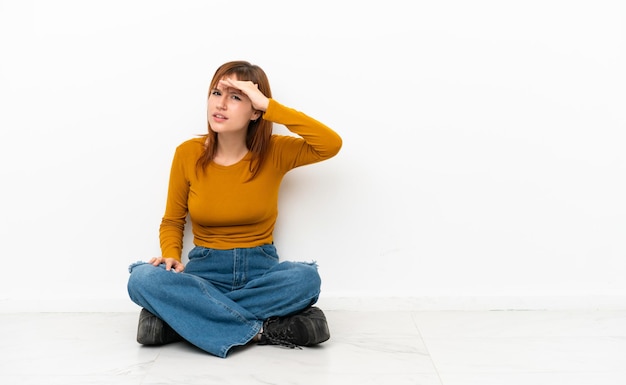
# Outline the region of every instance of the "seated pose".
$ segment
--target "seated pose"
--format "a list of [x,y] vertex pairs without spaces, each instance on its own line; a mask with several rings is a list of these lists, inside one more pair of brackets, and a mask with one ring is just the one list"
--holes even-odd
[[[231,348],[252,343],[295,347],[319,344],[331,338],[325,315],[315,304],[320,293],[320,277],[315,263],[280,261],[273,240],[273,232],[278,213],[278,193],[283,176],[291,169],[331,158],[341,149],[342,139],[333,130],[305,114],[282,105],[272,98],[268,80],[262,68],[244,61],[232,61],[219,66],[210,84],[207,105],[208,134],[182,142],[176,149],[171,168],[166,206],[159,233],[162,256],[131,265],[128,289],[130,299],[141,307],[136,341],[146,345],[158,345],[184,340],[215,356],[225,358]],[[186,267],[181,260],[185,222],[189,214],[195,246],[189,253]],[[272,134],[272,123],[282,124],[297,136]]]

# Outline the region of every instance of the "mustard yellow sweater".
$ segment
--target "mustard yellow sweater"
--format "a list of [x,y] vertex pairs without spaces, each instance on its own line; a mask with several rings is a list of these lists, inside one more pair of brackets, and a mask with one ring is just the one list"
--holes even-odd
[[165,212],[160,227],[160,242],[163,257],[181,260],[184,228],[188,213],[190,218],[195,245],[218,249],[226,249],[258,246],[273,242],[273,232],[278,213],[278,196],[280,184],[285,173],[296,167],[321,161],[336,156],[342,145],[342,139],[330,128],[303,113],[284,106],[272,99],[262,118],[285,126],[300,137],[281,135],[272,135],[267,156],[260,170],[253,179],[249,181],[251,156],[250,152],[238,163],[228,166],[219,165],[214,162],[210,163],[205,173],[196,172],[196,162],[203,149],[203,138],[196,138],[185,141],[177,147],[172,164]]

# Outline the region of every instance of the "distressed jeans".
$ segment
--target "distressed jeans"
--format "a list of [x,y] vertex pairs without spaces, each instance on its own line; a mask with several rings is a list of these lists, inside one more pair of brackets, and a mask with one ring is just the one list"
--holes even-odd
[[196,247],[189,252],[189,260],[183,273],[165,270],[165,265],[154,266],[145,262],[137,262],[129,267],[128,293],[132,301],[162,319],[186,340],[203,350],[216,356],[225,358],[232,347],[244,345],[258,334],[264,321],[273,316],[284,316],[299,312],[315,303],[319,297],[321,281],[315,263],[280,261],[275,247],[269,244],[257,247],[224,250]]

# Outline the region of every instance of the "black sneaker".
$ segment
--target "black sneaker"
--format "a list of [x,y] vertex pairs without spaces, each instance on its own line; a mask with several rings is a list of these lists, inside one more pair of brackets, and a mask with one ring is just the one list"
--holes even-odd
[[137,334],[137,342],[144,345],[162,345],[183,340],[184,339],[166,323],[144,308],[143,308],[140,313]]
[[260,338],[259,344],[264,345],[280,345],[293,348],[303,346],[310,346],[318,344],[328,340],[330,335],[326,318],[322,310],[316,307],[310,307],[299,313],[294,315],[283,317],[271,317],[264,322]]

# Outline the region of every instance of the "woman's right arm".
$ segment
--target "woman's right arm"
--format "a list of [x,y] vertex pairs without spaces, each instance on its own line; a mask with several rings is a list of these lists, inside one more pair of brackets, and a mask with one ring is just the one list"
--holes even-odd
[[165,213],[161,222],[159,231],[160,245],[163,259],[171,258],[181,263],[184,231],[188,210],[187,205],[187,201],[189,190],[189,182],[185,170],[186,157],[181,146],[179,146],[175,153],[170,172],[168,190]]

